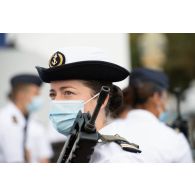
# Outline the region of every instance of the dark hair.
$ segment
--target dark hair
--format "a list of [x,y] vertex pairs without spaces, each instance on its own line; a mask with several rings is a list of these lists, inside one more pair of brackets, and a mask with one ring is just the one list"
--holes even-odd
[[112,113],[117,109],[118,109],[122,106],[123,102],[123,95],[121,89],[115,85],[114,86],[111,82],[97,81],[91,80],[89,81],[82,81],[87,87],[91,88],[93,92],[92,96],[100,92],[102,86],[106,86],[110,87],[110,97],[108,103],[106,107],[106,115],[110,114],[108,113]]
[[125,89],[126,93],[128,93],[128,96],[125,101],[125,104],[130,104],[134,109],[137,105],[144,104],[148,101],[148,99],[151,97],[156,93],[162,94],[162,93],[165,89],[161,87],[155,83],[146,81],[138,80],[136,80],[136,81],[132,83]]
[[111,117],[114,118],[119,118],[121,114],[125,111],[126,111],[130,110],[134,108],[138,105],[146,103],[151,96],[156,92],[160,94],[161,94],[164,89],[160,87],[156,84],[155,83],[137,80],[138,81],[134,82],[129,86],[122,90],[123,96],[123,103],[119,108],[115,109],[115,111],[111,113]]
[[131,102],[129,98],[130,98],[130,90],[128,88],[124,88],[126,89],[122,90],[123,96],[123,102],[122,106],[115,110],[111,115],[111,117],[115,119],[120,118],[122,113],[126,111],[129,111],[131,108]]

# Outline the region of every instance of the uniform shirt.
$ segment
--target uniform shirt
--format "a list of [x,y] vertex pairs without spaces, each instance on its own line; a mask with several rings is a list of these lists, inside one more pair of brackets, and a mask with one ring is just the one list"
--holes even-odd
[[192,157],[189,145],[186,139],[182,133],[177,133],[172,129],[167,126],[158,120],[152,113],[145,110],[137,109],[129,112],[126,119],[119,119],[112,123],[112,128],[105,128],[100,131],[100,133],[105,134],[109,134],[113,135],[118,134],[131,142],[135,143],[139,145],[142,152],[141,156],[144,162],[161,162],[161,163],[165,162],[170,163],[175,162],[179,162],[183,163],[188,162],[192,162]]
[[45,131],[44,127],[36,120],[32,119],[30,119],[28,123],[27,134],[27,141],[26,146],[27,148],[30,152],[30,162],[38,162],[42,159],[49,159],[52,157],[53,153],[49,140],[48,136]]
[[[23,115],[19,109],[12,103],[11,102],[6,106],[0,110],[0,162],[24,162],[24,156],[23,145],[24,133],[25,119]],[[43,127],[32,118],[30,118],[28,123],[27,132],[27,139],[26,146],[29,151],[30,151],[30,155],[31,159],[30,162],[37,162],[42,158],[50,158],[52,154],[51,148],[47,139],[47,136],[45,135]]]
[[[141,158],[141,155],[143,154],[138,153],[134,153],[128,152],[124,150],[117,144],[113,142],[109,143],[105,143],[103,141],[102,143],[98,143],[95,147],[94,152],[91,157],[90,163],[130,163],[143,162],[143,158]],[[109,131],[109,129],[112,130],[112,126],[111,124],[101,129],[100,133],[106,129]]]
[[25,124],[25,120],[21,112],[11,103],[8,105],[0,111],[0,162],[23,162],[24,160],[23,147],[23,131]]

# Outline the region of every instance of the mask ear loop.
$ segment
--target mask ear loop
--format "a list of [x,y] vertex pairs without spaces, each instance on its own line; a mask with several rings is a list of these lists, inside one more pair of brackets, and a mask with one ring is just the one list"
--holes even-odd
[[98,96],[99,96],[100,93],[97,93],[97,94],[88,100],[84,102],[84,105],[88,103],[90,101],[94,99]]

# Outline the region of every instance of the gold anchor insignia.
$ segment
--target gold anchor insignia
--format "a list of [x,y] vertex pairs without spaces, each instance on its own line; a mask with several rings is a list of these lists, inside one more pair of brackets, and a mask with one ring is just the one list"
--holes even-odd
[[54,67],[57,63],[57,59],[56,61],[57,55],[58,54],[55,54],[52,59],[51,62],[51,63]]
[[58,51],[57,53],[56,51],[55,55],[54,53],[49,62],[49,66],[50,68],[58,66],[65,64],[65,57],[63,53],[62,55],[62,53]]

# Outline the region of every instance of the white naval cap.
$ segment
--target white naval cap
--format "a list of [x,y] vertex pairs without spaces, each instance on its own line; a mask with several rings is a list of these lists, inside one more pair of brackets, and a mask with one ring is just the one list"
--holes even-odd
[[51,57],[49,61],[49,67],[48,69],[41,67],[36,67],[40,77],[43,81],[49,83],[53,81],[59,80],[78,79],[87,80],[108,81],[115,82],[120,81],[126,78],[130,74],[127,70],[120,66],[113,63],[102,49],[91,47],[68,47],[66,48],[58,49]]

